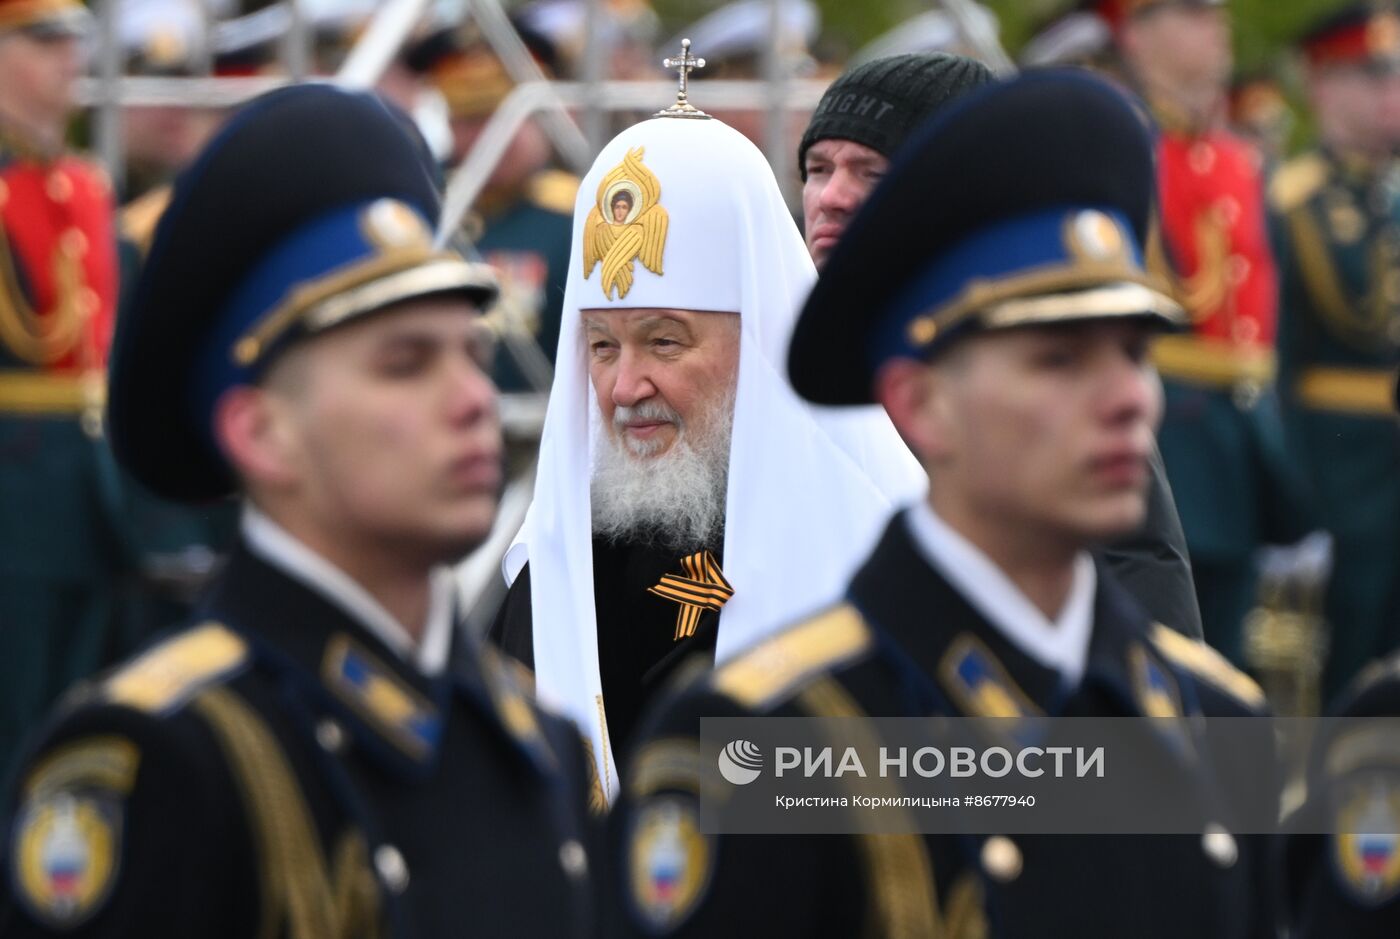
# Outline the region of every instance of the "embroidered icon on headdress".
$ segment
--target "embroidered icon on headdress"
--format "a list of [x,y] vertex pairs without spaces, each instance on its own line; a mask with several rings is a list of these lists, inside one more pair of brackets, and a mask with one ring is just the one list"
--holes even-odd
[[584,277],[588,279],[597,263],[602,262],[601,284],[605,297],[621,299],[629,292],[634,280],[634,261],[639,260],[649,270],[658,275],[663,273],[662,262],[669,221],[667,211],[659,205],[660,186],[657,177],[641,163],[645,148],[639,147],[628,151],[622,163],[608,172],[599,183],[596,206],[591,209],[585,222],[583,235]]

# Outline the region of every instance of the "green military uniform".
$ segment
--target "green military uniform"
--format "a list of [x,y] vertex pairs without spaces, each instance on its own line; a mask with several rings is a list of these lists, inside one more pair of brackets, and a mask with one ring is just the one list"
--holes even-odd
[[1395,583],[1400,546],[1400,442],[1391,395],[1394,369],[1400,356],[1400,175],[1348,162],[1325,150],[1299,157],[1278,172],[1271,187],[1283,286],[1279,344],[1279,388],[1294,461],[1308,474],[1321,524],[1334,536],[1335,563],[1325,606],[1333,638],[1325,682],[1328,695],[1334,694],[1369,661],[1400,642]]
[[[498,388],[506,392],[543,391],[549,387],[548,369],[524,366],[507,346],[522,343],[525,356],[540,366],[554,362],[572,238],[574,204],[580,180],[573,174],[551,167],[540,129],[529,122],[520,128],[485,185],[465,226],[469,239],[496,270],[501,288],[500,299],[489,318],[502,340],[492,372]],[[405,63],[423,76],[444,97],[454,140],[451,161],[465,161],[490,117],[515,87],[515,79],[491,46],[473,29],[455,25],[438,30],[418,41],[406,52]],[[546,77],[552,76],[557,53],[548,38],[517,22],[527,48]],[[527,347],[532,341],[540,354]]]
[[1242,625],[1258,589],[1253,554],[1262,543],[1290,543],[1308,531],[1289,516],[1297,497],[1283,457],[1283,442],[1272,385],[1277,300],[1276,275],[1269,245],[1257,153],[1243,140],[1227,132],[1198,125],[1158,101],[1157,175],[1163,246],[1192,319],[1191,334],[1165,337],[1153,354],[1165,388],[1165,411],[1158,438],[1189,549],[1206,640],[1238,664],[1243,660]]
[[[117,278],[111,190],[105,173],[94,164],[0,126],[0,777],[22,738],[67,684],[108,661],[125,561],[117,520],[121,500],[115,470],[102,433],[103,375],[116,300]],[[86,28],[87,12],[76,3],[0,3],[0,31],[41,31],[69,43]],[[4,42],[39,42],[28,35],[5,35]]]
[[[108,647],[116,640],[125,555],[115,523],[120,496],[116,470],[103,440],[88,436],[75,416],[27,414],[0,407],[0,582],[0,777],[4,774],[21,741],[64,688],[112,659],[119,650]],[[16,387],[7,381],[14,376],[0,351],[6,395]]]
[[[500,210],[485,214],[476,244],[485,259],[497,269],[502,297],[490,316],[499,331],[510,329],[523,336],[532,336],[547,360],[553,362],[559,337],[559,325],[570,256],[574,202],[579,183],[578,177],[564,171],[549,169],[533,175],[518,198]],[[535,391],[520,366],[503,343],[499,346],[493,376],[502,391]]]

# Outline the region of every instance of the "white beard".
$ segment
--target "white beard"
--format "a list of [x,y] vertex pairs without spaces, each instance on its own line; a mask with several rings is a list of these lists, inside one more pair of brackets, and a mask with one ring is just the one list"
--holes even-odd
[[[724,529],[728,471],[735,393],[732,384],[728,393],[716,403],[695,428],[682,423],[679,416],[661,401],[644,402],[634,407],[616,407],[613,432],[598,426],[591,489],[592,533],[615,543],[637,543],[681,550],[700,548],[720,549]],[[652,457],[658,443],[628,439],[621,426],[636,418],[674,421],[678,435],[668,452]]]

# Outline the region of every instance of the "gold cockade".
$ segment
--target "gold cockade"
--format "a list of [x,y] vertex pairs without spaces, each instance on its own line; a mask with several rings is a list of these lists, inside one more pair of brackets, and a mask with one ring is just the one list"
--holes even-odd
[[663,274],[662,263],[669,222],[668,212],[659,204],[660,188],[659,180],[642,162],[645,147],[637,147],[628,151],[622,163],[610,170],[599,183],[596,204],[590,211],[584,225],[583,240],[584,278],[589,278],[595,266],[601,261],[602,269],[600,284],[606,298],[613,299],[614,289],[619,300],[628,295],[634,280],[634,261],[639,260],[649,270],[658,275]]

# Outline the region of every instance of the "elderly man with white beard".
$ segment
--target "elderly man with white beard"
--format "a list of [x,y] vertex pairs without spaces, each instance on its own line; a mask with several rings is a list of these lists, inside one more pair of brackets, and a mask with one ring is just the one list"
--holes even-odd
[[591,742],[606,793],[616,792],[619,760],[646,704],[684,660],[721,661],[841,591],[841,585],[894,508],[921,495],[925,482],[885,415],[872,407],[849,415],[803,404],[784,381],[781,368],[796,313],[816,273],[763,155],[737,132],[686,105],[683,93],[676,106],[620,134],[603,150],[580,189],[555,380],[541,444],[540,467],[529,517],[503,565],[512,588],[490,632],[494,642],[534,671],[539,696],[575,719]]

